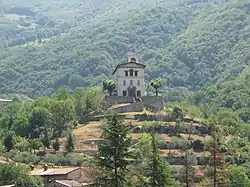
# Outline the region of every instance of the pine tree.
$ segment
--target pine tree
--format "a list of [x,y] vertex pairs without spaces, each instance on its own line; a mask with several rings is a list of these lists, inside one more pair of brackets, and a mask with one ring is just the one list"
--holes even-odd
[[160,187],[158,186],[165,187],[177,187],[181,185],[176,181],[175,180],[171,172],[171,170],[168,164],[160,154],[160,152],[159,145],[161,141],[159,136],[157,135],[153,129],[150,130],[151,133],[144,134],[142,138],[140,139],[139,143],[134,145],[133,147],[135,147],[137,152],[136,156],[137,158],[136,162],[133,166],[131,172],[131,179],[132,177],[136,180],[134,180],[134,185],[136,186],[153,187]]
[[66,150],[68,153],[73,152],[75,148],[74,145],[75,141],[74,143],[74,138],[72,133],[69,133],[66,144]]
[[175,185],[179,186],[177,184],[173,184],[175,183],[171,173],[170,169],[167,165],[167,164],[160,155],[160,150],[159,152],[158,144],[156,140],[156,136],[154,131],[152,134],[151,132],[151,139],[152,153],[148,161],[149,181],[149,185],[152,187],[157,187],[161,186],[162,187]]
[[193,182],[193,181],[195,174],[195,170],[194,165],[197,165],[197,161],[196,156],[193,150],[191,149],[187,149],[185,155],[184,159],[185,161],[184,169],[185,173],[185,179],[186,187],[193,186],[189,183]]
[[45,147],[48,148],[49,148],[50,144],[50,139],[48,131],[48,129],[46,126],[44,129],[44,133],[42,141]]
[[60,148],[60,143],[58,138],[57,137],[55,142],[53,142],[53,148],[55,151],[55,152],[59,150]]
[[10,134],[4,139],[4,143],[3,141],[5,147],[8,152],[14,148],[13,135],[14,134]]
[[104,141],[101,145],[100,143],[97,156],[97,165],[101,168],[103,172],[103,176],[97,179],[97,183],[109,187],[123,187],[126,180],[125,174],[128,172],[128,166],[130,163],[129,159],[132,157],[128,150],[131,145],[131,138],[129,137],[130,127],[123,124],[123,119],[116,114],[118,113],[112,113],[106,116],[106,121],[102,127],[103,134],[102,135]]

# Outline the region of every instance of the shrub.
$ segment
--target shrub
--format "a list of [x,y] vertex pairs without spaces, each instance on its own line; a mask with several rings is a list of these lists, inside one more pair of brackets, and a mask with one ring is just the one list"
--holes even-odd
[[59,163],[59,159],[58,155],[52,154],[46,154],[43,159],[43,162],[48,163],[60,164]]
[[198,140],[194,140],[193,143],[193,149],[196,151],[203,151],[204,149],[204,144],[201,140],[197,139]]
[[171,114],[171,118],[176,121],[180,120],[181,122],[183,120],[184,116],[182,109],[176,106],[175,106],[172,111]]
[[13,159],[14,161],[18,161],[18,160],[23,163],[30,164],[37,164],[40,160],[39,156],[32,154],[28,152],[20,152],[20,153],[16,155]]
[[11,158],[13,161],[18,162],[29,164],[36,164],[40,161],[40,157],[36,155],[32,154],[29,152],[18,152],[14,150],[11,150],[7,155],[7,157]]
[[65,159],[67,163],[67,165],[80,166],[84,163],[85,160],[83,156],[79,154],[69,153],[71,154],[67,154],[65,158]]

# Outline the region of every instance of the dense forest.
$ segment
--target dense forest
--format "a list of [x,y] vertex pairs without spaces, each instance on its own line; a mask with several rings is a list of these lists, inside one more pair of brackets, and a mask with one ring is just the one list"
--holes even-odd
[[[0,102],[0,154],[15,161],[28,164],[53,163],[60,165],[81,165],[87,161],[75,153],[73,132],[84,120],[87,115],[101,114],[108,109],[103,107],[103,92],[101,86],[104,80],[113,78],[111,74],[116,65],[125,61],[127,52],[135,52],[141,55],[141,60],[146,66],[146,82],[149,86],[151,80],[159,80],[159,94],[163,96],[166,102],[166,120],[171,123],[176,123],[169,149],[180,149],[187,161],[187,154],[191,157],[196,147],[207,147],[197,151],[224,154],[218,164],[215,157],[211,158],[215,164],[208,163],[205,169],[210,179],[194,181],[198,183],[212,185],[210,173],[219,176],[216,182],[231,183],[241,181],[240,185],[248,186],[250,182],[249,158],[250,122],[250,6],[249,0],[118,0],[51,0],[0,0],[0,99],[13,99],[12,103]],[[141,179],[125,186],[155,186],[154,182],[161,182],[165,185],[179,186],[175,179],[187,184],[190,180],[181,173],[173,177],[167,162],[162,159],[159,148],[161,143],[154,131],[160,124],[151,124],[144,132],[146,138],[141,140],[135,150],[143,155],[139,163],[145,167],[142,176],[135,176]],[[197,143],[188,148],[193,131],[205,139],[205,135],[194,130],[192,124],[184,124],[184,117],[193,119],[197,118],[202,128],[209,128],[213,130],[208,136],[213,139],[213,143],[201,146],[201,141],[192,140]],[[119,133],[128,135],[133,131],[122,126],[123,121],[114,116],[108,116],[102,129],[104,133],[102,138],[108,142],[112,136],[112,124],[116,125]],[[135,164],[128,163],[121,154],[119,160],[124,164],[124,176],[129,179],[131,174],[141,173]],[[95,166],[105,170],[106,166],[101,159],[104,155],[109,156],[106,151],[110,146],[103,144],[98,149]],[[35,153],[42,148],[53,148],[58,154],[45,156],[42,161]],[[119,149],[126,152],[132,144],[131,138],[126,142],[121,141]],[[189,134],[187,139],[180,138],[181,132],[186,125],[191,128],[184,133]],[[193,162],[185,168],[192,175]],[[215,174],[210,169],[214,167],[223,172]],[[0,172],[10,171],[8,167],[0,167]],[[164,171],[162,177],[156,174],[158,169]],[[67,155],[60,154],[64,144]],[[125,172],[127,167],[132,170],[129,174]],[[126,183],[115,178],[116,183]],[[67,139],[65,144],[61,143],[63,138]],[[127,155],[131,159],[135,159],[134,155]],[[20,166],[24,170],[28,170],[27,166]],[[36,179],[38,187],[41,179]],[[156,170],[149,170],[153,165]],[[20,175],[17,168],[15,175]],[[22,176],[28,180],[29,176]],[[113,168],[109,171],[111,176]]]
[[165,88],[176,92],[188,89],[189,90],[198,89],[207,84],[232,79],[240,74],[245,67],[249,65],[249,20],[249,1],[217,1],[213,3],[206,1],[180,0],[174,2],[169,0],[161,1],[138,1],[134,2],[126,1],[87,1],[83,3],[76,1],[55,1],[47,7],[46,1],[39,3],[26,1],[27,5],[14,1],[3,1],[3,14],[1,24],[3,34],[1,38],[2,43],[0,59],[0,88],[2,93],[10,93],[17,92],[33,97],[41,95],[50,95],[53,91],[61,86],[67,86],[73,90],[79,87],[88,87],[100,84],[103,77],[110,77],[115,65],[124,61],[127,53],[131,51],[139,53],[142,58],[142,62],[147,65],[147,81],[160,75],[165,81]]

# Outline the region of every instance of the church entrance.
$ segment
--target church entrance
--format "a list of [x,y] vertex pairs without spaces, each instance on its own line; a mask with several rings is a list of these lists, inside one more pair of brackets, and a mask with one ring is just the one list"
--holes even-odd
[[128,96],[130,97],[134,97],[135,99],[136,95],[136,87],[134,86],[130,87],[127,88],[128,92]]

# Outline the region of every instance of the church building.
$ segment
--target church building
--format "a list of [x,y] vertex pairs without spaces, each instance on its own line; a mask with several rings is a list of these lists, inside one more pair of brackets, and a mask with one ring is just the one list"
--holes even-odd
[[146,65],[140,63],[140,60],[138,55],[133,53],[129,53],[127,58],[127,62],[122,64],[117,65],[112,75],[116,75],[117,85],[117,96],[127,96],[136,98],[137,97],[141,97],[146,95],[145,88],[145,75],[144,70],[146,66]]

